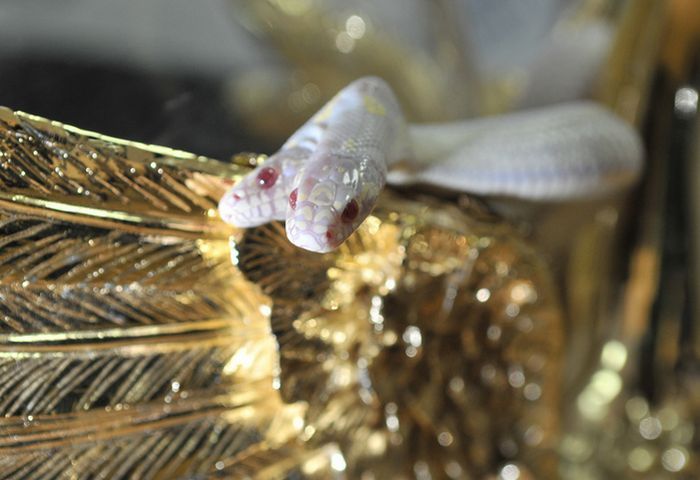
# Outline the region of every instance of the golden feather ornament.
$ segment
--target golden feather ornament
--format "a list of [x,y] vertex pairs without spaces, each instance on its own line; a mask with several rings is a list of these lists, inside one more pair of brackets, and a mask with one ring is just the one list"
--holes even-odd
[[320,255],[299,250],[287,241],[281,224],[273,223],[244,231],[230,228],[217,218],[216,205],[225,189],[264,157],[242,154],[225,163],[177,151],[111,138],[2,108],[0,120],[0,478],[334,478],[473,478],[494,474],[509,466],[544,479],[555,475],[562,357],[562,316],[546,264],[519,233],[473,201],[462,208],[431,198],[387,192],[367,222],[336,252]]

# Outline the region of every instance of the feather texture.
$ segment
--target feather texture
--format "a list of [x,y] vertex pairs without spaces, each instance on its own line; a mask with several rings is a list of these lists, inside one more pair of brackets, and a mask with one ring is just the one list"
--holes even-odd
[[[38,416],[22,421],[6,421],[1,425],[6,433],[0,440],[0,479],[61,478],[72,475],[82,478],[188,478],[215,472],[219,462],[232,459],[242,451],[255,445],[259,448],[270,448],[261,433],[271,424],[271,416],[264,410],[276,407],[268,401],[248,395],[241,396],[235,392],[214,400],[180,402],[167,411],[157,405],[142,405],[116,415],[109,412],[89,411],[76,416]],[[247,419],[241,415],[233,417],[230,413],[252,408],[256,415]]]
[[[256,156],[238,155],[230,165],[172,150],[114,139],[21,113],[0,108],[0,478],[185,478],[216,473],[219,462],[236,469],[238,453],[248,448],[274,449],[272,442],[289,442],[292,421],[280,421],[288,412],[272,386],[277,357],[265,310],[270,301],[230,263],[228,240],[241,234],[223,224],[216,215],[216,203],[229,183],[247,171]],[[287,453],[279,460],[292,469],[299,464]]]

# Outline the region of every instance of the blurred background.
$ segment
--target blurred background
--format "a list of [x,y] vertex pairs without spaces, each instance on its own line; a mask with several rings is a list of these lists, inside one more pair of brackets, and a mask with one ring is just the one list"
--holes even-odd
[[483,0],[426,3],[418,1],[356,2],[299,0],[272,2],[206,0],[195,4],[181,0],[124,1],[118,2],[78,0],[44,1],[4,0],[0,5],[0,54],[2,58],[2,102],[12,108],[23,109],[113,134],[178,146],[221,157],[243,148],[274,145],[351,78],[372,72],[386,77],[403,98],[407,112],[413,121],[449,120],[571,98],[586,93],[607,53],[614,32],[605,17],[614,8],[600,1],[583,8],[574,0],[510,0],[497,6]]
[[[271,152],[340,88],[361,75],[382,75],[396,90],[411,122],[441,122],[526,109],[585,97],[601,102],[637,128],[648,147],[644,182],[631,193],[600,201],[535,207],[525,220],[516,220],[552,266],[567,315],[558,471],[562,478],[700,478],[700,363],[700,322],[698,245],[700,220],[697,167],[699,158],[697,111],[700,76],[696,43],[700,28],[700,6],[694,0],[463,0],[459,1],[279,0],[148,0],[0,0],[0,104],[109,135],[172,147],[226,160],[239,151]],[[503,480],[526,478],[511,469],[498,472]]]

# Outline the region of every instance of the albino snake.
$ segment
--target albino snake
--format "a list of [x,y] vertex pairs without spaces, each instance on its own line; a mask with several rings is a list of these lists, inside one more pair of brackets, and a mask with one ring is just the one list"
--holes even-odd
[[328,252],[338,247],[370,213],[385,183],[399,184],[422,183],[477,194],[507,196],[533,200],[563,200],[601,195],[624,188],[638,177],[642,164],[642,148],[637,133],[627,124],[602,107],[590,102],[575,102],[542,109],[440,125],[407,125],[397,100],[389,86],[379,78],[367,77],[354,82],[340,92],[292,136],[281,149],[230,189],[220,201],[220,214],[224,220],[239,227],[252,227],[274,220],[285,220],[288,239],[298,247],[317,252]]

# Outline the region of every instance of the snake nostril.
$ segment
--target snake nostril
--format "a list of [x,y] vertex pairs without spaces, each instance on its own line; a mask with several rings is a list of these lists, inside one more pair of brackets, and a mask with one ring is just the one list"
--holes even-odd
[[276,183],[278,176],[278,171],[270,167],[266,167],[261,169],[257,176],[257,180],[259,185],[262,189],[268,189],[272,187]]
[[289,198],[289,204],[292,210],[295,210],[296,208],[298,192],[298,189],[295,189],[290,193]]
[[359,213],[359,206],[356,200],[352,199],[345,207],[341,215],[341,220],[346,223],[353,221],[357,217]]

